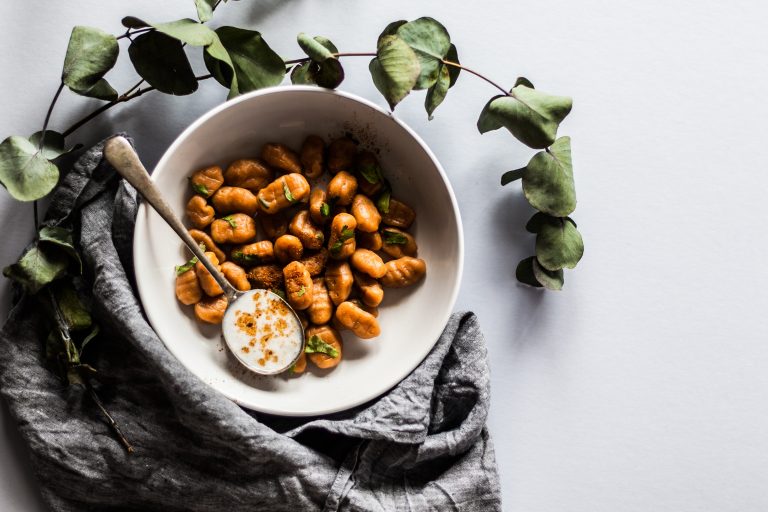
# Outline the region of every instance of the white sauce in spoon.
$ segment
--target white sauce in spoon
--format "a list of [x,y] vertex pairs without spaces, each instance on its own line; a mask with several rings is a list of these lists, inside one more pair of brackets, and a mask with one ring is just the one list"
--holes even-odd
[[266,290],[252,290],[239,297],[226,311],[222,324],[222,331],[228,345],[237,358],[248,367],[262,373],[277,373],[288,368],[296,360],[303,349],[303,330],[299,320],[286,303],[276,295]]

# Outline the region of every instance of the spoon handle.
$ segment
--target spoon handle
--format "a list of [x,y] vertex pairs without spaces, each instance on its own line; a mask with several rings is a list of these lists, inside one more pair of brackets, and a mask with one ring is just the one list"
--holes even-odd
[[141,162],[137,154],[125,138],[118,136],[107,141],[105,145],[104,154],[108,162],[117,170],[119,174],[139,192],[146,201],[167,223],[176,233],[190,250],[212,275],[223,290],[230,304],[238,293],[217,268],[213,265],[190,235],[187,230],[151,180],[149,174]]

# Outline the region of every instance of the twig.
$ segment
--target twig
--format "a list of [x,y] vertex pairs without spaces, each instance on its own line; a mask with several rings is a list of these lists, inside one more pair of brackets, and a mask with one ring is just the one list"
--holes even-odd
[[44,121],[39,143],[38,144],[38,152],[43,148],[44,144],[45,137],[47,129],[53,110],[63,89],[64,85],[63,81],[61,81],[47,111]]
[[481,74],[467,67],[457,63],[451,61],[443,60],[443,64],[465,70],[465,71],[470,73],[478,77],[492,85],[501,91],[506,96],[512,95],[499,85],[493,81]]
[[128,28],[125,33],[121,35],[116,37],[117,41],[122,39],[127,38],[132,40],[132,36],[139,35],[143,33],[155,30],[153,27],[146,27],[132,31]]
[[104,406],[87,377],[83,380],[85,380],[87,388],[92,399],[106,419],[109,426],[129,454],[134,452],[134,448],[125,436],[118,424]]
[[38,201],[34,199],[33,204],[33,211],[34,225],[35,233],[36,231],[37,233],[39,224],[38,219]]

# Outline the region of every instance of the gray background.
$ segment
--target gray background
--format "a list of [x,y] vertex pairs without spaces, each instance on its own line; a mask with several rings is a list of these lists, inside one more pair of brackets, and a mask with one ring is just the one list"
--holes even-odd
[[[479,111],[495,90],[465,73],[430,123],[422,110],[423,92],[406,99],[396,113],[425,139],[445,166],[458,196],[466,233],[466,269],[458,307],[478,312],[492,357],[493,401],[490,419],[503,486],[505,511],[763,511],[768,509],[768,410],[768,331],[766,289],[764,195],[768,182],[764,119],[768,113],[765,17],[768,11],[763,2],[558,0],[470,2],[428,1],[240,1],[222,5],[214,22],[256,27],[282,56],[300,57],[294,34],[302,31],[329,36],[342,51],[371,51],[377,34],[390,21],[430,14],[448,26],[463,62],[510,86],[518,75],[527,75],[541,90],[574,96],[574,110],[560,130],[572,136],[579,206],[574,216],[586,241],[586,255],[577,270],[567,273],[564,293],[540,293],[515,284],[515,263],[532,252],[533,240],[522,228],[531,213],[517,186],[498,187],[500,173],[523,165],[533,153],[502,130],[480,137],[474,126]],[[78,1],[6,0],[0,3],[1,137],[38,131],[57,81],[71,26],[81,23],[120,33],[120,17],[130,14],[160,21],[195,15],[191,0]],[[179,99],[153,94],[114,109],[71,139],[88,144],[117,129],[133,133],[144,159],[153,165],[177,134],[196,117],[225,99],[225,91],[210,80],[196,94]],[[38,510],[42,507],[23,448],[4,406],[0,411],[0,510]],[[11,263],[32,234],[31,205],[15,203],[0,189],[1,264]],[[384,104],[368,77],[366,58],[346,59],[347,79],[341,88]],[[61,130],[97,104],[65,93],[50,126]],[[136,80],[125,57],[109,78],[122,91]],[[6,310],[10,294],[3,282],[0,304]]]

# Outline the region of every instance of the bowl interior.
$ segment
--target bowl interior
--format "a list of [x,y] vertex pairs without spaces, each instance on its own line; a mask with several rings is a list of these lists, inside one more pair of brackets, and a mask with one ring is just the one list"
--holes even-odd
[[387,291],[380,311],[381,337],[371,340],[360,340],[345,331],[342,363],[332,371],[312,369],[306,375],[295,377],[257,377],[244,370],[225,349],[218,327],[198,325],[191,307],[182,306],[174,297],[174,267],[188,258],[180,240],[156,213],[143,204],[139,211],[134,240],[134,255],[140,296],[150,322],[170,351],[196,376],[242,406],[267,413],[287,415],[314,415],[339,411],[373,399],[399,382],[425,357],[441,333],[455,302],[462,274],[463,250],[460,218],[452,190],[441,167],[427,147],[410,129],[371,103],[351,95],[312,87],[286,87],[259,91],[228,102],[200,118],[183,133],[168,150],[153,173],[153,179],[180,217],[189,194],[187,178],[196,169],[213,164],[224,165],[235,159],[257,156],[262,143],[276,141],[298,149],[307,134],[317,134],[328,140],[348,132],[361,141],[362,146],[377,149],[384,173],[392,184],[393,194],[414,207],[418,217],[412,230],[419,246],[419,256],[427,262],[427,278],[414,288]]

